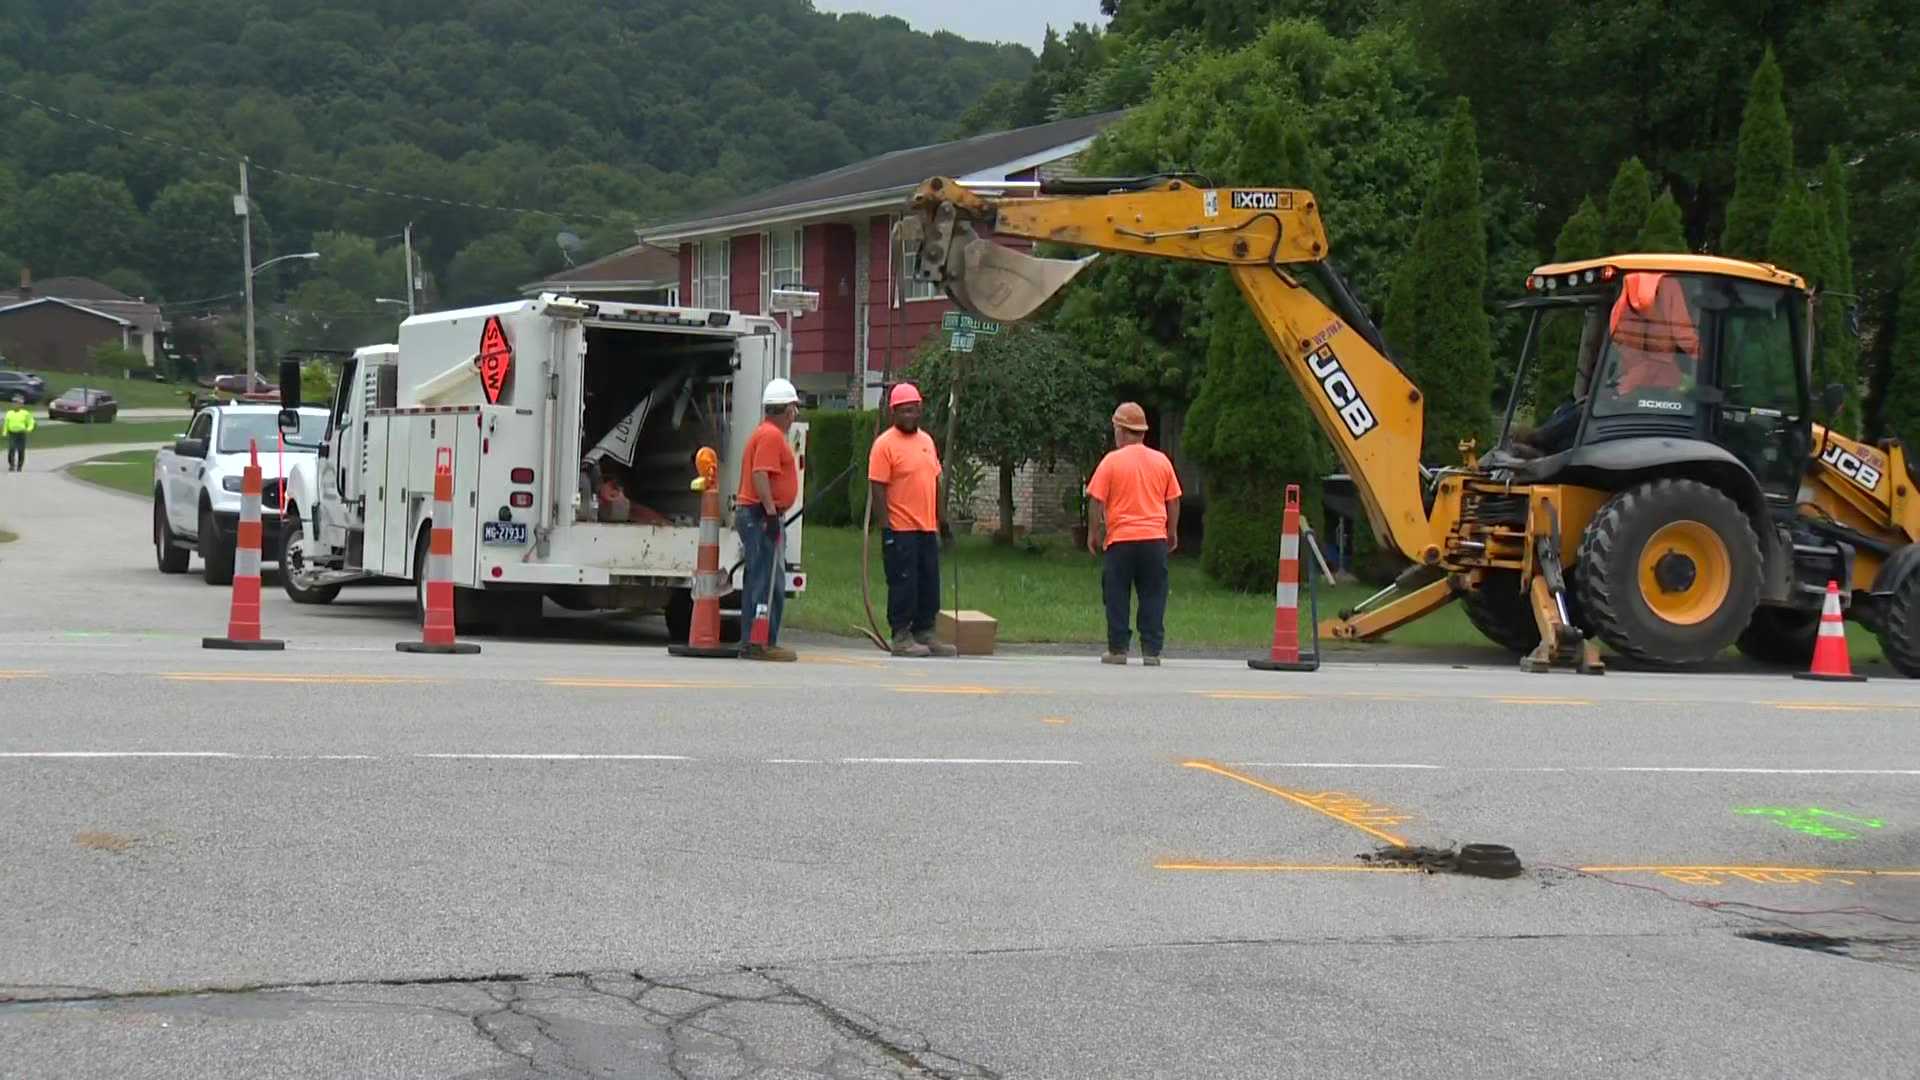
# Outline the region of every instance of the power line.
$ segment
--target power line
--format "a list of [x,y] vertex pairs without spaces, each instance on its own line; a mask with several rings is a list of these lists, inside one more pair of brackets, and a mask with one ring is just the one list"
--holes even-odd
[[[328,178],[248,161],[249,168],[282,177],[377,196],[418,203],[513,214],[537,214],[562,220],[580,220],[604,223],[613,220],[603,215],[582,214],[472,202],[416,193],[395,191]],[[122,128],[0,87],[0,96],[35,107],[49,113],[126,138],[161,146],[185,154],[227,164],[239,164],[243,159],[228,153],[217,152]]]

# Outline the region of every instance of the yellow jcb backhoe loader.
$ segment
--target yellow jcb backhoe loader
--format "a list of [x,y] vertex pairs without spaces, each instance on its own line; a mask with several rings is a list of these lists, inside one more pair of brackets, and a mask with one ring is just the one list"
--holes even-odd
[[[1195,177],[1163,176],[969,187],[946,177],[927,180],[913,195],[901,230],[915,276],[938,285],[964,309],[997,322],[1027,318],[1090,262],[1034,258],[993,241],[996,236],[1226,266],[1348,473],[1376,537],[1413,563],[1392,588],[1322,627],[1336,638],[1372,639],[1459,598],[1477,629],[1539,671],[1560,663],[1602,672],[1596,640],[1641,663],[1674,667],[1708,661],[1733,644],[1762,661],[1804,665],[1811,655],[1828,580],[1839,582],[1848,615],[1878,633],[1888,659],[1904,674],[1920,678],[1920,484],[1897,440],[1870,447],[1813,424],[1810,391],[1814,298],[1801,278],[1771,266],[1715,257],[1642,254],[1539,267],[1527,280],[1527,297],[1510,305],[1531,317],[1500,440],[1484,457],[1464,440],[1458,465],[1422,465],[1423,398],[1334,268],[1315,195],[1301,189],[1211,188]],[[1578,398],[1523,438],[1513,430],[1516,405],[1548,319],[1573,319],[1581,325]],[[1834,385],[1822,395],[1827,416],[1838,411],[1845,389]]]

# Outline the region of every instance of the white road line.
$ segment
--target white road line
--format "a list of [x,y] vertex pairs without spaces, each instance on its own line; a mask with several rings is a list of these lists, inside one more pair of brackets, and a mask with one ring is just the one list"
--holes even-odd
[[697,760],[689,756],[656,754],[579,753],[424,753],[408,755],[413,758],[447,760],[495,760],[516,761],[539,760],[565,761],[620,760],[645,761],[690,761]]
[[861,764],[1004,765],[1078,766],[1083,763],[1075,760],[1055,759],[1005,759],[983,758],[906,758],[850,757],[839,759],[841,764]]
[[763,763],[774,764],[821,764],[821,760],[817,759],[773,758],[775,759],[764,759]]

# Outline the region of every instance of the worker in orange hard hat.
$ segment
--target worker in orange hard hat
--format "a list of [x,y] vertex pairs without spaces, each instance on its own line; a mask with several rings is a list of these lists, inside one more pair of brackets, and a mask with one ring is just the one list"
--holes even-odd
[[1144,411],[1137,403],[1124,402],[1111,417],[1115,449],[1105,456],[1085,488],[1092,505],[1087,549],[1103,558],[1102,586],[1107,618],[1108,648],[1102,663],[1126,665],[1131,637],[1129,614],[1132,597],[1138,595],[1137,619],[1143,664],[1159,667],[1164,646],[1164,616],[1168,592],[1168,559],[1178,545],[1177,531],[1182,490],[1170,461],[1164,453],[1144,445],[1148,426]]
[[917,386],[904,382],[894,387],[888,400],[893,425],[876,438],[869,455],[868,470],[873,515],[882,521],[883,560],[888,584],[888,614],[893,655],[906,657],[953,656],[957,650],[934,639],[940,584],[939,568],[938,493],[942,467],[933,439],[920,428],[924,404]]

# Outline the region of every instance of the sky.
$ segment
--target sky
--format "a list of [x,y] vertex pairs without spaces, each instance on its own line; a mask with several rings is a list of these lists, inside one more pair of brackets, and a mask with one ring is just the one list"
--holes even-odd
[[1098,0],[964,0],[958,3],[948,0],[813,0],[816,10],[835,12],[857,11],[901,17],[916,29],[927,31],[946,30],[970,39],[985,41],[1009,41],[1025,45],[1037,52],[1049,24],[1063,31],[1075,22],[1103,23]]

